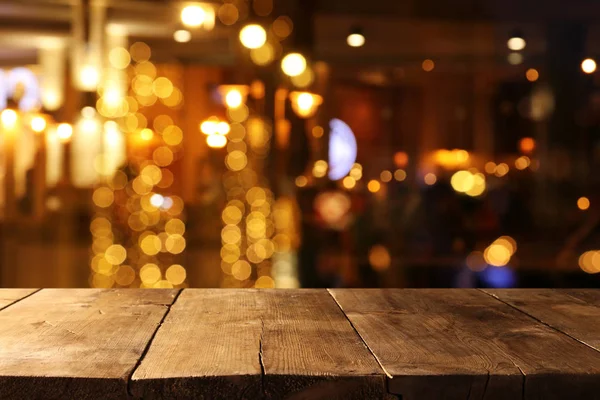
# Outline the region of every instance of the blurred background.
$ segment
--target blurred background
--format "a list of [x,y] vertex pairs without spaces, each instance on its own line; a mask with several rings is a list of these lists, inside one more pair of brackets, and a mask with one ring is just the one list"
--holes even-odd
[[518,0],[233,0],[198,2],[159,0],[0,0],[0,287],[600,287],[600,175],[600,78],[595,59],[600,56],[600,3],[586,1]]

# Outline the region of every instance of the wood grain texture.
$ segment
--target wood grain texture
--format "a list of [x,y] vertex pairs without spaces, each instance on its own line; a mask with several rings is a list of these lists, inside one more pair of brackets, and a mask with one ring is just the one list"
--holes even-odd
[[394,377],[388,383],[391,392],[401,394],[404,400],[423,399],[531,399],[600,398],[600,356],[596,351],[542,324],[484,293],[476,290],[420,290],[330,290],[333,295],[387,372]]
[[516,308],[536,319],[582,342],[595,349],[600,351],[600,291],[579,289],[524,289],[520,290],[508,289],[485,289],[483,291]]
[[65,289],[44,289],[0,312],[0,399],[42,398],[47,399],[73,399],[122,398],[127,397],[127,380],[175,296],[178,290],[141,290]]
[[0,310],[7,307],[12,304],[33,293],[39,289],[0,289]]
[[131,384],[133,395],[145,398],[312,398],[317,399],[346,398],[384,398],[384,381],[382,372],[343,314],[325,290],[280,291],[272,290],[231,289],[199,290],[185,289],[158,332],[140,366],[134,373]]
[[263,291],[266,312],[263,316],[264,329],[262,342],[262,358],[265,372],[264,390],[268,398],[355,399],[380,398],[384,396],[385,381],[383,372],[372,355],[327,291],[306,289],[289,291],[273,290]]

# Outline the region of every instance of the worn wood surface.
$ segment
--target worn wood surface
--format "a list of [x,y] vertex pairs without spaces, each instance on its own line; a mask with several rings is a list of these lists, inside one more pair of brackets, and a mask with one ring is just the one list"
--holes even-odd
[[185,290],[169,313],[140,366],[133,375],[131,386],[133,394],[146,398],[172,398],[181,396],[199,398],[321,398],[356,398],[383,397],[385,389],[384,375],[375,360],[335,303],[325,290],[278,291],[274,290]]
[[592,290],[579,290],[565,289],[561,290],[541,289],[513,290],[509,289],[486,289],[485,292],[512,306],[537,320],[554,328],[595,349],[600,351],[600,292]]
[[402,395],[404,400],[445,398],[452,399],[531,399],[600,398],[600,353],[545,325],[480,291],[474,290],[427,290],[331,290],[333,295],[384,368],[393,377],[389,383],[389,391]]
[[37,398],[68,399],[123,398],[127,396],[127,381],[177,291],[173,290],[108,290],[86,289],[45,289],[0,311],[0,399],[22,399]]
[[174,398],[181,399],[204,398],[337,399],[400,398],[404,400],[453,399],[600,399],[600,359],[599,342],[600,290],[420,290],[257,290],[253,289],[113,290],[80,289],[0,290],[0,399],[44,398]]
[[30,295],[39,289],[0,289],[0,310]]

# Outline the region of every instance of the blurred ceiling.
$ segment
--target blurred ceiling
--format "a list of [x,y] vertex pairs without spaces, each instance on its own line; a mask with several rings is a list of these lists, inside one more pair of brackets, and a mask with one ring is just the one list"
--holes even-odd
[[[528,40],[527,54],[532,57],[544,51],[545,24],[570,20],[593,23],[600,20],[600,2],[593,0],[571,0],[567,3],[561,0],[502,0],[380,0],[376,1],[354,0],[274,0],[276,15],[289,14],[298,26],[312,26],[312,51],[315,59],[342,64],[393,65],[400,63],[420,62],[425,58],[445,59],[461,63],[475,59],[485,60],[490,63],[506,62],[506,40],[511,30],[518,28],[524,31]],[[159,59],[214,63],[232,63],[237,46],[237,29],[217,24],[214,30],[195,35],[190,43],[175,43],[171,36],[179,26],[178,10],[184,2],[163,0],[86,0],[90,5],[106,7],[106,23],[125,28],[131,38],[143,40],[151,45]],[[48,40],[70,41],[72,27],[73,7],[82,0],[1,0],[0,5],[0,64],[10,65],[36,62],[36,49]],[[345,39],[351,27],[358,24],[362,27],[367,38],[367,45],[358,49],[347,47]],[[592,26],[589,33],[590,48],[600,52],[600,29]]]

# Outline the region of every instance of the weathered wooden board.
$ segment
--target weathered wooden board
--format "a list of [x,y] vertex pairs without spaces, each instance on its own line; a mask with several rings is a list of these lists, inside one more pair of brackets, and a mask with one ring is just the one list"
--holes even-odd
[[30,295],[39,289],[0,289],[0,310]]
[[177,290],[44,289],[0,312],[0,399],[46,398],[51,399],[73,399],[122,398],[127,396],[127,380],[177,293]]
[[507,289],[484,289],[485,292],[518,309],[536,319],[600,351],[600,292],[592,290],[572,289],[525,289],[521,290]]
[[323,290],[298,290],[290,291],[271,290],[263,292],[267,312],[263,317],[264,329],[262,342],[262,357],[265,374],[264,390],[269,398],[285,398],[291,395],[308,399],[352,399],[383,398],[385,390],[385,378],[384,373],[375,359],[327,291]]
[[480,291],[474,290],[330,290],[355,327],[387,372],[393,377],[389,382],[389,391],[402,395],[404,400],[423,399],[555,399],[576,398],[587,399],[600,397],[600,353],[538,322],[526,315]]
[[374,359],[337,306],[325,290],[214,290],[197,290],[187,289],[181,295],[158,332],[140,366],[133,375],[131,385],[133,394],[146,398],[316,398],[382,398],[385,394],[385,384],[382,372]]

